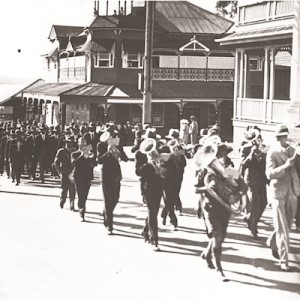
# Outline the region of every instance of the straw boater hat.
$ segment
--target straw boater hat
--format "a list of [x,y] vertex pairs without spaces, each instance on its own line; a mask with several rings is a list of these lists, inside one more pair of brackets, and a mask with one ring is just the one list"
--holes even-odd
[[178,139],[179,137],[179,131],[180,130],[176,129],[171,128],[169,131],[169,134],[165,136],[165,138],[170,139]]
[[154,128],[147,128],[145,132],[142,136],[143,139],[150,138],[156,139],[160,139],[161,137],[160,135],[156,134],[156,129]]
[[276,137],[281,136],[287,136],[289,134],[289,130],[287,126],[283,124],[279,125],[278,125],[275,130],[275,135]]
[[180,122],[182,124],[189,124],[189,121],[186,119],[181,119]]

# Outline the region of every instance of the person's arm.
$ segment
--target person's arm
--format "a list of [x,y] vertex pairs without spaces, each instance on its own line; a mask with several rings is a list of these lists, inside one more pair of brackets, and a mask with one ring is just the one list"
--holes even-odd
[[283,165],[277,166],[275,159],[275,155],[274,152],[270,152],[267,154],[266,161],[266,175],[269,180],[282,178],[283,177],[286,175],[286,169],[290,167],[292,165],[293,161],[293,159],[292,158],[287,160]]

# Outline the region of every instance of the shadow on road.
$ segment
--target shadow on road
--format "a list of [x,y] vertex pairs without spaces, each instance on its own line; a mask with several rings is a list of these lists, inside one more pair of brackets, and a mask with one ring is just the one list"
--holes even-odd
[[242,276],[249,277],[249,280],[255,279],[260,280],[266,284],[260,283],[254,283],[252,282],[233,279],[230,279],[231,281],[247,285],[254,286],[258,286],[267,288],[287,291],[292,292],[299,294],[300,294],[300,292],[299,283],[289,283],[281,281],[273,280],[274,279],[265,278],[255,275],[234,271],[229,271],[229,270],[226,272],[234,273]]

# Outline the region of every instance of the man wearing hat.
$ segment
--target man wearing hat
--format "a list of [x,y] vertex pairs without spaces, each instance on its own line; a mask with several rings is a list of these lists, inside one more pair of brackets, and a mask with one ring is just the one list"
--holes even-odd
[[268,191],[268,196],[272,206],[273,214],[274,231],[267,241],[267,245],[272,249],[272,253],[274,257],[279,258],[281,270],[289,271],[289,232],[293,223],[297,207],[297,198],[300,194],[300,185],[298,175],[295,166],[296,153],[295,148],[290,145],[287,140],[289,132],[287,125],[277,125],[275,132],[276,141],[270,150],[268,151],[266,159],[266,174],[270,182],[270,188]]
[[[196,192],[201,195],[200,200],[207,233],[209,239],[207,247],[201,255],[202,259],[206,260],[208,268],[216,269],[218,278],[223,281],[228,281],[223,272],[221,263],[222,249],[222,245],[226,237],[227,229],[232,211],[230,204],[231,199],[239,199],[247,193],[247,187],[243,179],[239,176],[233,177],[229,179],[226,174],[228,169],[224,163],[228,154],[234,149],[225,143],[219,143],[218,145],[214,143],[206,143],[203,147],[198,150],[194,157],[195,166],[198,171],[197,176],[199,183],[196,187]],[[230,185],[232,181],[235,185]]]
[[62,209],[65,203],[69,191],[70,206],[70,210],[74,212],[74,202],[76,193],[74,179],[70,175],[73,170],[73,166],[71,162],[71,153],[77,150],[76,148],[72,148],[73,140],[69,137],[65,137],[64,142],[65,143],[64,148],[60,148],[57,152],[54,161],[54,165],[56,169],[61,176],[61,191],[60,202],[60,206]]
[[9,157],[11,165],[13,183],[15,179],[16,181],[16,185],[19,185],[21,178],[21,174],[23,170],[24,166],[24,157],[25,159],[24,152],[24,141],[22,137],[21,132],[18,128],[15,133],[15,137],[11,140],[9,151]]
[[[50,154],[49,150],[50,142],[50,138],[48,134],[48,128],[44,125],[46,124],[42,124],[40,127],[40,134],[37,135],[35,139],[34,150],[35,163],[36,162],[38,162],[39,166],[40,178],[39,178],[43,184],[45,180],[44,175],[49,163],[49,154]],[[34,168],[33,169],[33,175],[35,178],[35,171],[36,167]]]
[[266,168],[266,151],[263,151],[262,139],[259,129],[250,128],[249,130],[245,132],[244,139],[244,144],[241,150],[242,154],[242,159],[240,169],[241,174],[249,188],[247,193],[249,201],[249,213],[244,218],[248,225],[253,239],[259,239],[258,236],[257,225],[267,205],[267,195],[266,188],[268,181],[265,174]]
[[97,159],[98,163],[102,165],[102,179],[101,177],[104,200],[104,206],[103,213],[104,225],[107,229],[109,235],[113,234],[113,212],[119,200],[121,182],[122,178],[121,169],[119,161],[120,160],[127,162],[128,158],[123,149],[122,145],[119,145],[119,140],[117,136],[117,132],[111,126],[111,129],[101,135],[100,140],[97,146]]

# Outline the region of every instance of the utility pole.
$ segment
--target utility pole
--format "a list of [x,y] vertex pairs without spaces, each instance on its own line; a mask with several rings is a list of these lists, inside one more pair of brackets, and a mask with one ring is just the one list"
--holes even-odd
[[144,124],[151,123],[151,110],[152,88],[152,58],[153,42],[154,20],[154,15],[155,1],[146,1],[146,17],[145,40],[145,44],[144,67],[144,80],[143,103],[143,112],[142,123]]

